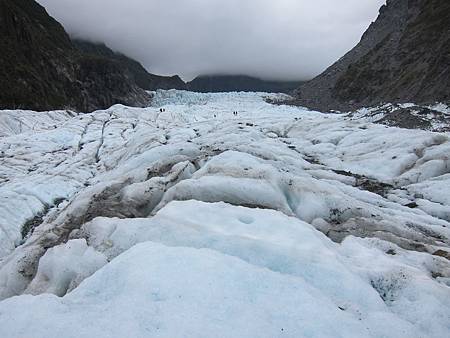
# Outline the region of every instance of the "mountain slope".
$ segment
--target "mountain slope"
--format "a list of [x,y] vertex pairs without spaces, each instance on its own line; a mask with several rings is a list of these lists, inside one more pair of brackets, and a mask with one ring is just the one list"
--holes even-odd
[[421,104],[433,103],[437,101],[448,102],[450,97],[450,2],[442,0],[390,0],[380,10],[377,20],[371,24],[358,45],[320,75],[297,89],[294,93],[297,103],[321,110],[334,109],[342,110],[356,108],[367,105],[376,105],[382,102],[413,102]]
[[2,73],[0,80],[0,108],[20,108],[38,110],[46,110],[60,108],[67,108],[84,111],[89,111],[101,108],[106,108],[115,103],[122,103],[130,105],[144,105],[149,99],[148,94],[136,85],[129,73],[125,72],[116,61],[103,57],[95,57],[81,53],[74,47],[69,37],[62,26],[47,13],[44,8],[32,0],[0,0],[0,47],[2,51],[0,55],[0,66]]
[[270,81],[243,75],[211,75],[207,76],[200,76],[187,83],[188,90],[196,92],[230,92],[234,91],[257,92],[290,92],[299,86],[301,82],[299,81]]
[[126,56],[126,55],[112,51],[111,49],[104,44],[100,43],[95,43],[83,40],[73,40],[73,45],[85,54],[108,58],[119,62],[128,72],[132,74],[134,80],[138,86],[146,90],[167,89],[185,89],[186,83],[177,75],[169,77],[167,76],[160,76],[148,73],[146,69],[137,61]]

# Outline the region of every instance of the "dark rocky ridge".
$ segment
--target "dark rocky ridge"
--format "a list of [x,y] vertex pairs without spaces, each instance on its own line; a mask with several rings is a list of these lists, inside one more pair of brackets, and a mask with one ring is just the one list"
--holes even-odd
[[107,108],[117,103],[133,106],[143,106],[149,103],[150,97],[142,87],[146,89],[154,89],[159,86],[163,88],[171,85],[176,79],[160,77],[148,74],[140,64],[124,56],[120,56],[110,51],[113,54],[88,53],[81,50],[72,41],[62,26],[47,13],[45,9],[33,0],[0,0],[0,68],[2,72],[0,79],[0,109],[30,109],[34,110],[71,109],[79,111],[88,111]]
[[103,57],[114,60],[121,64],[132,76],[138,86],[146,90],[169,89],[185,89],[186,85],[182,79],[177,75],[169,77],[156,75],[148,73],[146,69],[137,61],[126,56],[126,55],[112,51],[109,47],[102,43],[96,43],[77,39],[73,39],[73,43],[75,47],[85,54],[94,56]]
[[263,92],[282,92],[286,93],[291,91],[298,87],[303,82],[299,81],[270,81],[243,75],[210,75],[206,76],[200,76],[187,83],[187,89],[196,92],[226,92],[237,91],[252,92],[256,91]]
[[385,102],[412,102],[420,104],[429,104],[437,101],[450,102],[450,2],[446,0],[388,0],[386,5],[382,6],[377,20],[371,24],[358,45],[320,75],[314,79],[301,86],[293,93],[296,104],[302,105],[321,110],[348,110],[366,106],[373,106]]

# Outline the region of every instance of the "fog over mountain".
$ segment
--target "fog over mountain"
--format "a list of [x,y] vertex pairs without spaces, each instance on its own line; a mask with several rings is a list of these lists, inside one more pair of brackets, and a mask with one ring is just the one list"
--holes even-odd
[[165,1],[145,0],[38,0],[53,16],[62,23],[72,36],[104,42],[113,48],[141,61],[151,72],[164,75],[179,74],[187,81],[200,74],[244,74],[272,79],[294,80],[311,78],[322,71],[353,47],[359,40],[362,34],[376,17],[384,0],[318,0],[313,2],[306,0],[280,0],[276,1],[262,0],[197,0],[193,1],[175,0]]

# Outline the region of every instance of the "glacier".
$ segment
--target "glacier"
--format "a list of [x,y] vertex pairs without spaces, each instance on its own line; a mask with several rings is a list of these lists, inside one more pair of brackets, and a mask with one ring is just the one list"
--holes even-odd
[[[0,337],[113,337],[445,337],[450,330],[450,134],[439,124],[435,131],[400,128],[379,123],[378,110],[367,109],[347,114],[327,114],[298,107],[267,103],[287,98],[284,94],[250,93],[201,94],[174,90],[156,90],[151,107],[133,108],[120,105],[87,114],[71,112],[0,111]],[[447,119],[448,107],[438,107]]]

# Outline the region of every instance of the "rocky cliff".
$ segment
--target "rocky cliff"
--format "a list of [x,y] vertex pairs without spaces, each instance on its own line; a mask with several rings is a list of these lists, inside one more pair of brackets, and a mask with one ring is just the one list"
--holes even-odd
[[69,109],[84,111],[106,108],[116,103],[137,106],[146,105],[151,97],[137,84],[132,73],[124,68],[122,64],[113,58],[85,53],[76,48],[62,26],[47,13],[45,9],[33,0],[0,0],[0,68],[2,72],[0,79],[0,109],[30,109],[34,110]]
[[388,0],[386,5],[381,8],[377,20],[371,24],[358,45],[319,76],[298,88],[294,93],[296,103],[320,110],[347,110],[369,105],[375,105],[385,102],[414,102],[420,104],[450,101],[450,1],[444,0]]
[[123,68],[126,71],[131,75],[138,86],[146,90],[167,89],[185,89],[186,85],[182,79],[178,76],[162,76],[151,74],[137,61],[121,53],[115,52],[113,51],[103,43],[96,43],[84,40],[74,39],[73,43],[77,49],[79,49],[82,53],[93,56],[102,57],[114,60],[120,64]]

